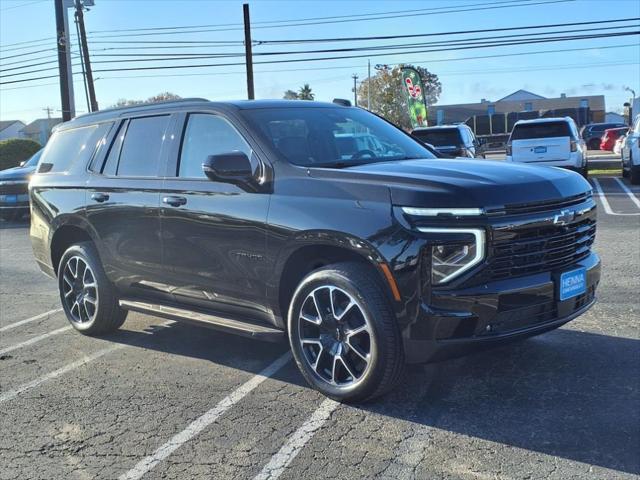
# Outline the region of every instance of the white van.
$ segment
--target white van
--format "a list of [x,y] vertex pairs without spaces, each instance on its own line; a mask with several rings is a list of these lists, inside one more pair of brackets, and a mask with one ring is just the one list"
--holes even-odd
[[527,163],[568,168],[577,171],[586,177],[587,173],[586,145],[579,135],[577,127],[573,119],[569,117],[562,118],[543,118],[531,120],[521,120],[515,123],[506,148],[506,161],[513,162]]

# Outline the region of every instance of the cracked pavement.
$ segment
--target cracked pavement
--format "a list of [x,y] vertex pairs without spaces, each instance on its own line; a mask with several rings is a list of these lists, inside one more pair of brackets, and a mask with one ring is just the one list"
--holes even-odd
[[[640,217],[608,216],[600,209],[596,249],[604,261],[598,303],[588,313],[556,331],[518,343],[450,361],[409,368],[405,380],[388,396],[365,405],[339,405],[322,414],[296,455],[288,455],[280,479],[320,478],[441,479],[640,479],[640,223]],[[122,330],[100,339],[85,337],[70,330],[10,352],[0,358],[0,395],[113,345],[123,346],[79,367],[40,384],[0,404],[0,480],[65,478],[70,479],[117,479],[285,352],[288,345],[263,343],[181,323],[165,325],[163,320],[131,312]],[[255,478],[323,403],[324,398],[306,385],[291,361],[148,472],[143,478],[181,479],[202,478],[238,479]],[[59,307],[55,282],[40,273],[31,255],[27,223],[0,225],[0,328]],[[67,325],[64,315],[60,312],[0,333],[0,350]]]

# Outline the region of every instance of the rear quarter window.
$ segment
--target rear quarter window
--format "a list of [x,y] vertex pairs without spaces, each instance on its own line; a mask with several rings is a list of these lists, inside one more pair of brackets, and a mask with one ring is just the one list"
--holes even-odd
[[43,151],[38,170],[39,173],[50,172],[67,172],[74,164],[78,163],[86,165],[92,157],[102,139],[112,125],[111,123],[106,123],[97,125],[57,131],[51,137]]
[[519,140],[541,138],[566,137],[572,137],[571,130],[567,122],[546,122],[544,123],[537,123],[516,125],[511,136],[511,140]]

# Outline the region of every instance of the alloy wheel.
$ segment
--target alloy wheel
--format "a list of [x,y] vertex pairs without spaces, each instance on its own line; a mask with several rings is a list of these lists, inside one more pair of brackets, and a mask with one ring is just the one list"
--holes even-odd
[[363,380],[371,365],[375,345],[370,322],[364,310],[351,294],[335,286],[328,285],[316,288],[305,298],[298,315],[298,334],[304,358],[315,374],[325,382],[338,387],[351,387]]
[[97,285],[94,274],[90,267],[85,260],[78,256],[72,256],[65,264],[62,275],[63,299],[73,322],[81,324],[85,324],[94,320],[97,312],[98,304],[98,296]]

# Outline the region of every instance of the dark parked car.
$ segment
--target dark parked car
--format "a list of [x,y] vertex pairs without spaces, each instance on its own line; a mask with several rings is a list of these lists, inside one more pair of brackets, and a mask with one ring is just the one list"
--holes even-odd
[[606,129],[629,127],[623,123],[592,123],[582,127],[580,134],[590,150],[596,150],[600,149],[600,144],[605,131]]
[[35,172],[42,150],[40,150],[27,160],[21,163],[20,166],[7,169],[0,171],[0,217],[5,220],[12,220],[17,219],[29,212],[29,206],[28,185],[31,175]]
[[472,130],[464,123],[459,125],[446,125],[430,127],[422,127],[412,131],[411,135],[423,142],[431,145],[437,151],[445,156],[452,157],[466,157],[473,158],[480,157],[485,158],[484,144],[476,138]]
[[[573,171],[494,162],[439,159],[402,130],[363,109],[321,103],[292,101],[247,101],[220,103],[194,99],[92,113],[56,127],[30,185],[32,207],[31,238],[36,260],[45,273],[57,277],[62,305],[71,325],[84,334],[99,335],[121,327],[129,309],[268,340],[288,339],[298,366],[309,383],[327,396],[346,401],[361,401],[389,391],[400,376],[405,362],[433,361],[557,328],[591,308],[600,276],[600,258],[591,250],[596,228],[596,207],[589,184]],[[342,134],[365,133],[386,147],[378,153],[366,148],[346,155],[337,148]]]

